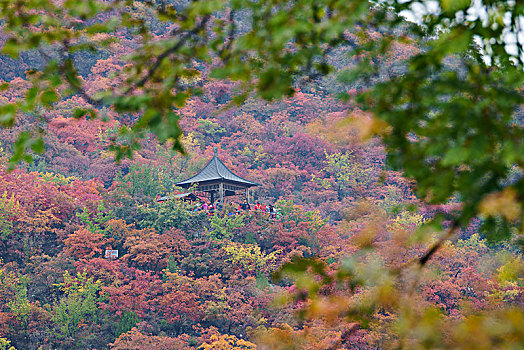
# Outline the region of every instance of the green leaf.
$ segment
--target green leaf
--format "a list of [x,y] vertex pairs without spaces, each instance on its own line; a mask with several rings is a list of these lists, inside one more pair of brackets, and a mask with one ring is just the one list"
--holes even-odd
[[33,141],[31,145],[31,149],[36,153],[42,154],[44,150],[45,147],[44,142],[42,137],[39,137],[39,138]]
[[470,7],[471,1],[472,0],[441,0],[440,3],[441,6],[443,11],[448,13],[452,13],[453,14],[460,10],[465,10]]
[[47,90],[43,92],[40,98],[41,102],[44,106],[51,107],[53,103],[57,102],[59,97],[55,90]]
[[467,149],[463,147],[459,146],[452,148],[447,152],[446,152],[444,157],[442,160],[442,165],[446,166],[453,165],[458,165],[466,161],[470,155],[470,151]]
[[0,125],[3,127],[11,127],[14,125],[18,108],[16,104],[13,103],[0,106]]
[[97,117],[97,113],[96,110],[92,109],[78,108],[73,111],[73,117],[76,119],[84,118],[85,117],[89,117],[90,119],[94,119]]
[[2,49],[2,53],[11,57],[12,58],[18,58],[21,50],[21,45],[18,43],[16,39],[12,38],[9,38],[5,43]]

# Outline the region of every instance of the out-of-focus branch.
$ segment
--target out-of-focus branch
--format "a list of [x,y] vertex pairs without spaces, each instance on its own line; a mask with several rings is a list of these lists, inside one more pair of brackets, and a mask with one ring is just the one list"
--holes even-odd
[[191,30],[186,32],[175,45],[168,49],[158,56],[155,62],[149,69],[147,73],[144,77],[134,84],[127,89],[124,93],[124,95],[128,95],[137,89],[145,85],[151,78],[160,66],[162,62],[165,58],[181,49],[184,44],[194,35],[195,35],[201,30],[205,27],[210,18],[209,14],[208,16],[203,17],[200,23]]

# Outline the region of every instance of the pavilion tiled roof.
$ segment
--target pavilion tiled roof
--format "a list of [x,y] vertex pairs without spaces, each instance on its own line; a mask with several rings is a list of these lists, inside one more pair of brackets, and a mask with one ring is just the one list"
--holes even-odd
[[187,179],[176,183],[175,186],[185,187],[189,187],[193,184],[197,183],[202,185],[207,182],[218,181],[230,182],[248,187],[259,186],[260,184],[247,180],[235,174],[225,166],[223,162],[218,157],[216,148],[215,148],[213,157],[204,167],[199,173]]

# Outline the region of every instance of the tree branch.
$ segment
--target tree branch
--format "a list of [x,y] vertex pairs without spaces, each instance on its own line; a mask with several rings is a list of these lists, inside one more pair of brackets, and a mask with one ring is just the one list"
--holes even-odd
[[140,80],[128,88],[124,93],[125,96],[129,94],[138,88],[144,86],[148,82],[159,67],[164,59],[173,53],[177,52],[189,39],[192,36],[197,34],[201,29],[205,27],[210,17],[209,15],[203,18],[200,24],[191,30],[186,32],[178,42],[172,47],[168,49],[158,56],[155,62],[149,69],[146,75]]

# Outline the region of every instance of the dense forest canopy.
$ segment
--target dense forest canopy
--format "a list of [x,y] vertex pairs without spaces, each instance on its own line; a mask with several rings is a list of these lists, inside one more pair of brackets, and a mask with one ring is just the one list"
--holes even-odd
[[[524,231],[524,162],[522,92],[524,57],[524,4],[520,1],[466,1],[212,0],[135,1],[1,0],[0,98],[0,349],[256,349],[519,348],[524,346]],[[214,212],[181,200],[155,201],[180,192],[173,184],[197,173],[213,155],[213,146],[231,171],[263,185],[255,191],[256,201],[276,207],[276,214],[237,208],[244,198],[234,197]],[[105,256],[106,250],[119,251],[116,259]]]

